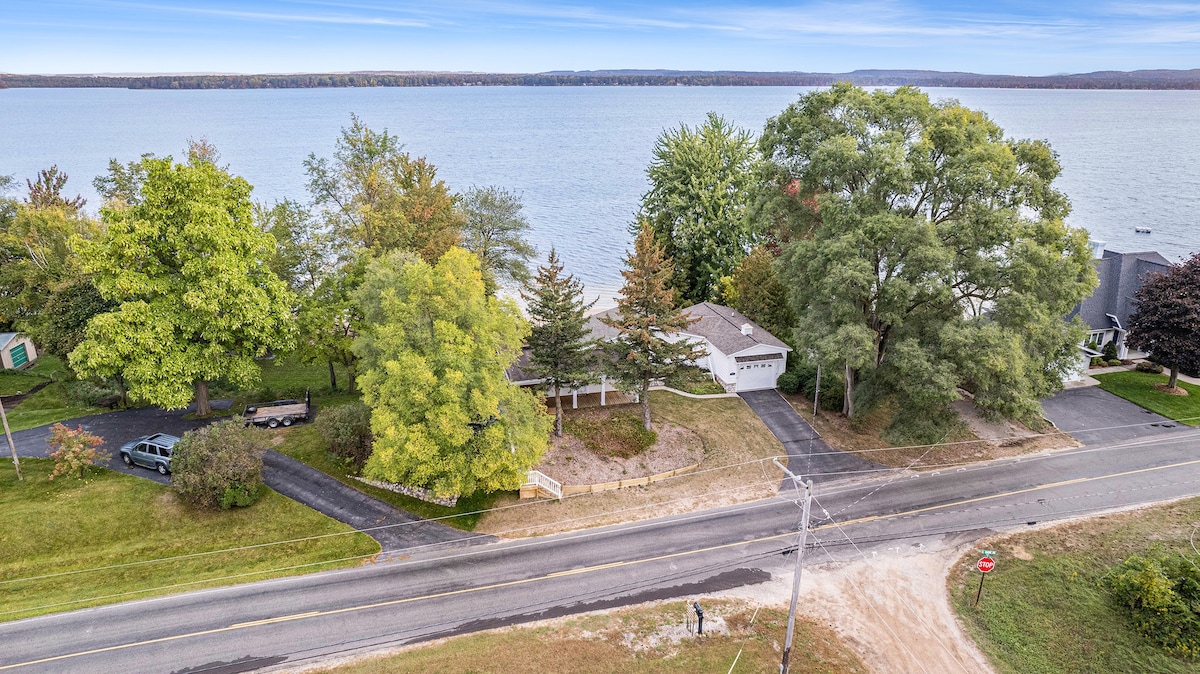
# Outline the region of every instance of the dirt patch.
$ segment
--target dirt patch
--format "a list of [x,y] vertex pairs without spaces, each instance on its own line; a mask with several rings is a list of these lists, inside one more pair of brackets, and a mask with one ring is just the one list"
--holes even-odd
[[[690,399],[665,391],[652,391],[651,408],[657,431],[672,426],[687,430],[700,440],[701,457],[696,471],[644,486],[568,497],[564,499],[519,502],[515,496],[501,498],[494,506],[515,506],[487,512],[474,531],[512,538],[546,534],[688,512],[774,496],[783,474],[770,463],[770,458],[784,453],[783,448],[761,421],[740,398]],[[562,466],[556,458],[554,468]]]
[[784,395],[788,401],[804,419],[810,423],[830,446],[888,466],[915,469],[929,469],[950,465],[1012,457],[1038,452],[1079,447],[1079,443],[1068,435],[1052,428],[1045,433],[1037,433],[1016,422],[993,424],[986,421],[970,401],[962,400],[955,405],[964,421],[964,430],[935,446],[894,447],[882,439],[880,434],[890,419],[892,411],[885,408],[877,410],[853,422],[839,414],[821,410],[813,422],[812,402],[799,395]]
[[[653,475],[700,463],[704,455],[703,442],[694,431],[668,421],[661,421],[656,427],[657,441],[643,453],[627,458],[599,454],[588,449],[579,438],[566,434],[561,438],[553,438],[552,446],[536,469],[566,485],[585,485],[602,483]],[[594,408],[585,412],[594,418],[598,411]],[[600,424],[604,419],[595,419]]]
[[1181,387],[1171,387],[1166,384],[1160,383],[1153,384],[1154,389],[1164,394],[1176,396],[1188,396],[1189,392]]
[[[853,561],[806,565],[802,579],[800,613],[831,628],[874,672],[983,673],[993,671],[987,660],[962,629],[947,599],[945,584],[948,570],[963,553],[974,549],[974,544],[960,541],[921,548],[896,547]],[[790,569],[767,583],[731,590],[721,596],[746,598],[768,606],[788,606],[792,580]],[[822,555],[819,548],[813,557]]]

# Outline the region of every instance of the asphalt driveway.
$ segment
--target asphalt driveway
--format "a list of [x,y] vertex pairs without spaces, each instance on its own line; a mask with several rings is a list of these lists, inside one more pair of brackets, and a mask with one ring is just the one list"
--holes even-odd
[[[266,484],[280,493],[334,519],[371,535],[386,552],[427,545],[456,543],[467,541],[486,542],[494,539],[489,536],[478,536],[420,518],[360,492],[294,459],[269,450],[264,457],[263,479]],[[75,419],[63,423],[73,428],[78,425],[104,439],[103,448],[114,454],[107,467],[112,470],[170,485],[170,477],[145,468],[124,466],[117,455],[118,448],[133,439],[154,433],[163,432],[178,436],[207,424],[212,420],[191,420],[182,418],[189,410],[168,411],[157,408],[139,408]],[[50,452],[45,440],[50,436],[49,425],[12,433],[19,457],[46,458]],[[214,408],[227,410],[232,400],[213,401]]]
[[1154,413],[1095,386],[1064,390],[1042,402],[1045,414],[1057,427],[1085,445],[1097,445],[1145,438],[1179,432],[1189,427]]
[[819,435],[776,390],[761,390],[738,394],[759,417],[780,442],[787,452],[789,469],[806,479],[811,478],[815,483],[850,477],[861,477],[863,471],[890,470],[887,466],[871,462],[830,447]]

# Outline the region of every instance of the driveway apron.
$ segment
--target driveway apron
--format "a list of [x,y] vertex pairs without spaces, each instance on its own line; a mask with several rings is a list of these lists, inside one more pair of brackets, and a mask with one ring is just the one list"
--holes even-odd
[[815,483],[855,477],[865,477],[870,474],[861,471],[889,470],[889,468],[832,448],[817,433],[776,390],[760,390],[738,394],[759,417],[780,442],[787,452],[789,470],[806,479],[811,478]]
[[1095,386],[1064,390],[1042,402],[1046,417],[1060,430],[1067,433],[1085,445],[1108,444],[1170,434],[1188,430],[1186,426],[1148,410]]

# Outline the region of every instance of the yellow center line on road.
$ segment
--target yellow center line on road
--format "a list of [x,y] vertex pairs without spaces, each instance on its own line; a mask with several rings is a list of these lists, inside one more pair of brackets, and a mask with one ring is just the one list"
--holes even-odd
[[[796,531],[748,540],[634,560],[618,562],[552,573],[531,578],[460,589],[416,597],[386,601],[343,608],[294,614],[256,621],[239,623],[224,627],[111,646],[0,666],[0,671],[138,647],[234,631],[253,627],[318,617],[330,616],[523,585],[578,574],[589,573],[622,566],[629,566],[688,556],[796,536]],[[1092,477],[1072,479],[1033,487],[884,515],[869,516],[813,527],[809,530],[820,530],[889,519],[1065,486],[1200,464],[1199,459],[1189,461]]]

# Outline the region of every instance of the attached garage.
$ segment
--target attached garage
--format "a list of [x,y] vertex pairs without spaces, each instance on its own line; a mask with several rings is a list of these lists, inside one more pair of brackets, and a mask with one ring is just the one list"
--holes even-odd
[[4,369],[19,369],[36,360],[37,354],[32,341],[19,333],[0,333],[0,366]]
[[737,374],[735,382],[735,392],[742,392],[775,388],[777,377],[783,372],[784,364],[783,354],[766,354],[757,356],[744,356],[734,357],[737,364]]

